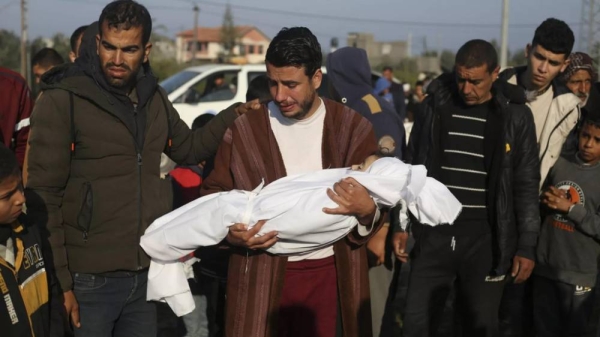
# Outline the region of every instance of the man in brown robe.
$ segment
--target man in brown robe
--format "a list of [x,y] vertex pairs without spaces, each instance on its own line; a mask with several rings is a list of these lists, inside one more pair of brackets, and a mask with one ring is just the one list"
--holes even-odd
[[[263,226],[263,220],[249,231],[244,223],[232,226],[226,240],[232,248],[228,276],[225,333],[228,337],[322,336],[332,337],[341,332],[344,337],[372,336],[371,326],[367,258],[364,244],[381,227],[383,217],[364,188],[353,179],[345,179],[334,185],[328,192],[332,204],[322,205],[326,213],[354,215],[361,224],[344,238],[323,249],[298,256],[274,256],[263,251],[277,241],[277,233],[271,232],[261,237],[254,237]],[[216,157],[214,170],[202,186],[202,195],[235,189],[252,190],[263,181],[267,184],[285,176],[331,168],[347,167],[361,162],[378,149],[371,124],[357,113],[341,104],[319,97],[316,91],[321,84],[321,48],[316,38],[307,28],[297,27],[281,30],[271,43],[266,55],[267,73],[273,101],[239,118],[226,133]]]

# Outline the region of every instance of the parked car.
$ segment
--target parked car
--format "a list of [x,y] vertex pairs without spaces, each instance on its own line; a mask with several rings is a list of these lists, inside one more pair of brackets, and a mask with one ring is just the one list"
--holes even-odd
[[[245,102],[245,97],[249,84],[255,77],[266,74],[266,68],[265,64],[247,65],[234,65],[212,64],[200,66],[190,67],[164,80],[160,84],[166,91],[170,100],[184,122],[190,126],[198,116],[208,113],[215,114],[237,102]],[[324,75],[323,80],[318,92],[321,97],[329,97],[328,86],[328,80],[325,67],[321,67]],[[378,79],[380,74],[374,72],[372,76],[374,82]]]

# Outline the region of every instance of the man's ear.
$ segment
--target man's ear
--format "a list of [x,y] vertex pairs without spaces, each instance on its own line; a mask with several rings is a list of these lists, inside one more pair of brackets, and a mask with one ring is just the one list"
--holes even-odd
[[532,47],[530,43],[528,43],[525,49],[525,57],[528,58],[529,58],[529,56],[531,52]]
[[560,73],[563,73],[569,65],[571,61],[570,57],[569,59],[568,57],[567,59],[561,68]]
[[70,51],[69,54],[69,58],[72,64],[73,62],[74,64],[76,57],[76,56],[74,52],[72,51]]
[[148,42],[145,47],[144,50],[144,58],[143,63],[144,63],[148,62],[150,53],[152,48],[152,43]]
[[97,53],[99,56],[99,51],[101,38],[99,34],[97,34],[96,37]]
[[500,66],[497,66],[493,71],[491,75],[492,75],[492,81],[496,81],[499,75],[500,70]]
[[318,68],[315,73],[313,75],[311,80],[314,88],[317,89],[321,86],[323,76],[321,68]]

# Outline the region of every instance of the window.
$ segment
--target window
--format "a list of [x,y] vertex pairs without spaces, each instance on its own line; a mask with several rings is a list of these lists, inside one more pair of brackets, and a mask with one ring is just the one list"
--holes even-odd
[[223,101],[230,100],[234,98],[237,91],[238,83],[238,71],[234,70],[232,71],[225,71],[215,73],[203,78],[199,81],[192,85],[182,97],[177,99],[177,101],[193,104],[204,102]]
[[200,72],[190,71],[182,71],[162,81],[159,85],[169,94],[171,93],[192,79],[200,74]]
[[254,54],[255,52],[255,46],[253,45],[249,45],[248,48],[248,54]]
[[259,45],[258,48],[258,54],[262,55],[264,51],[264,47],[263,45]]

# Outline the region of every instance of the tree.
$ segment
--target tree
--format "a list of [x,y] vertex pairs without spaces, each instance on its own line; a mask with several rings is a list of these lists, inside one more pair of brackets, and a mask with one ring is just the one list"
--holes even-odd
[[510,66],[522,66],[527,64],[527,60],[525,56],[525,50],[523,49],[519,49],[512,53],[511,55],[509,63]]
[[19,73],[20,69],[20,38],[14,32],[5,30],[0,30],[0,66],[10,69]]
[[444,49],[441,54],[440,59],[441,66],[443,71],[450,71],[454,68],[455,58],[456,57],[454,52],[450,50],[446,49]]
[[225,51],[226,55],[231,55],[234,47],[235,47],[238,38],[236,30],[234,23],[234,20],[230,5],[227,4],[225,12],[221,29],[221,42]]

